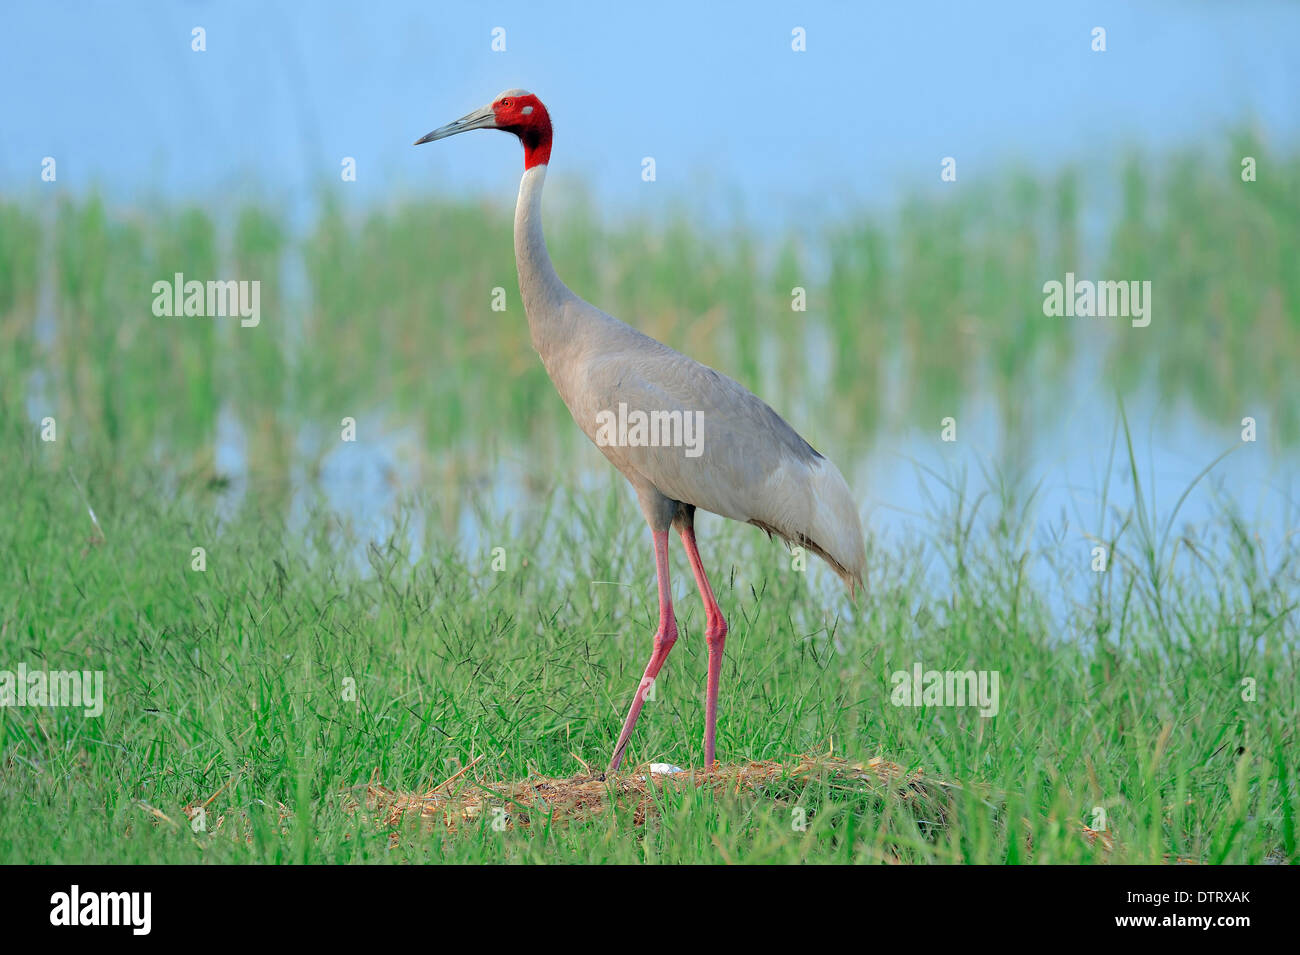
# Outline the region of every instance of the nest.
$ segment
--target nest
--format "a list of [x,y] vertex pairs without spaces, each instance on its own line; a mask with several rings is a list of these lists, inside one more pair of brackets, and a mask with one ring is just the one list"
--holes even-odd
[[[709,791],[719,797],[764,799],[792,807],[801,804],[806,789],[814,786],[817,800],[838,792],[847,798],[864,796],[909,811],[924,831],[946,827],[955,793],[968,788],[932,778],[879,757],[858,763],[831,755],[803,756],[782,761],[752,761],[703,772],[654,763],[608,778],[588,772],[565,779],[532,774],[521,780],[489,780],[472,772],[485,758],[481,756],[450,778],[422,793],[400,793],[375,782],[347,791],[343,808],[389,831],[391,844],[398,843],[399,827],[413,822],[426,831],[461,831],[486,825],[498,830],[559,825],[593,820],[612,811],[640,826],[657,815],[666,794],[688,790]],[[206,820],[202,831],[227,833],[251,843],[253,838],[246,811],[228,810]],[[1110,857],[1119,846],[1111,831],[1076,827],[1084,842]],[[980,787],[968,793],[996,812],[1006,803],[1002,794]],[[229,787],[234,777],[204,802],[183,807],[191,822]],[[139,806],[155,821],[180,829],[185,825],[142,801]],[[287,837],[293,812],[278,802],[278,832]],[[1198,860],[1166,855],[1166,864],[1194,864]],[[1025,848],[1033,852],[1031,836]]]
[[657,812],[662,792],[674,789],[708,789],[719,795],[761,795],[795,801],[806,786],[816,781],[838,790],[895,799],[912,806],[918,815],[943,823],[951,784],[923,779],[921,774],[879,758],[856,764],[840,758],[800,756],[786,762],[758,761],[716,768],[710,772],[682,770],[657,764],[639,767],[626,774],[608,778],[588,773],[567,779],[531,775],[521,780],[478,780],[469,774],[479,759],[448,780],[423,793],[398,793],[371,780],[365,791],[365,807],[387,826],[394,828],[411,817],[453,831],[475,825],[489,824],[498,829],[571,823],[596,818],[615,808],[640,824]]

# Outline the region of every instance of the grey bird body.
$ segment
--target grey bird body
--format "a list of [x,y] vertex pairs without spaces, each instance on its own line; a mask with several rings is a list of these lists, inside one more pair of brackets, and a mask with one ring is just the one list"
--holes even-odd
[[[634,487],[651,527],[668,527],[678,502],[760,527],[821,555],[850,586],[861,583],[866,551],[856,505],[840,472],[763,401],[729,377],[678,352],[581,300],[561,282],[550,262],[542,235],[540,201],[547,167],[538,166],[524,172],[516,211],[515,245],[520,287],[534,344],[554,385],[580,428]],[[689,457],[681,447],[614,444],[597,440],[598,414],[616,411],[620,406],[639,411],[692,413],[700,424],[700,455]]]

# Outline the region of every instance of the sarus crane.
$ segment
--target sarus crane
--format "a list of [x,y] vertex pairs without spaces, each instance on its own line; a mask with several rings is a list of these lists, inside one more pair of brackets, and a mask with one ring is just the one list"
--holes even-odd
[[[669,583],[669,529],[677,529],[704,604],[708,658],[704,750],[706,772],[714,767],[718,688],[727,625],[703,568],[693,528],[697,508],[753,525],[822,557],[853,591],[861,585],[867,556],[856,503],[840,471],[763,401],[733,379],[682,354],[592,306],[572,292],[559,278],[548,255],[542,228],[541,199],[552,148],[552,126],[547,109],[534,94],[516,88],[500,94],[493,102],[416,140],[415,146],[476,129],[497,129],[516,135],[524,147],[524,167],[515,213],[514,242],[520,290],[533,345],[575,422],[632,485],[652,534],[660,614],[652,651],[605,772],[617,771],[647,695],[678,636]],[[696,424],[694,447],[672,439],[682,420]],[[658,434],[646,434],[645,421],[659,422]]]

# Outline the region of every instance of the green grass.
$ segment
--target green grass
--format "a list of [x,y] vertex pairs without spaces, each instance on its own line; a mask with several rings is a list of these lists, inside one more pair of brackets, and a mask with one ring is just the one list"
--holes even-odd
[[[1294,549],[1267,555],[1244,535],[1206,575],[1192,552],[1148,532],[1169,515],[1104,514],[1096,530],[1112,535],[1113,563],[1091,590],[1087,550],[1035,536],[1025,498],[1007,490],[969,499],[954,480],[914,539],[871,547],[871,589],[855,606],[752,529],[706,519],[703,548],[732,628],[724,670],[720,755],[729,762],[827,751],[861,761],[877,755],[958,786],[941,820],[921,819],[898,801],[818,782],[774,794],[663,793],[659,812],[638,825],[624,812],[586,822],[498,832],[485,822],[454,833],[403,826],[396,839],[372,818],[348,812],[349,798],[371,778],[395,790],[424,790],[479,755],[484,779],[574,775],[605,760],[647,652],[655,617],[650,549],[633,503],[614,478],[590,495],[557,494],[547,508],[528,509],[518,528],[488,527],[480,550],[468,552],[416,519],[438,505],[412,499],[389,541],[358,541],[324,512],[295,527],[253,502],[220,524],[208,485],[167,487],[145,467],[111,483],[93,454],[60,456],[48,445],[11,430],[0,478],[0,658],[9,666],[104,670],[106,709],[99,719],[65,708],[0,709],[0,862],[810,861],[1015,862],[1295,861],[1297,695]],[[700,765],[705,659],[700,608],[679,553],[673,556],[683,634],[638,728],[632,758]],[[890,704],[891,672],[926,667],[999,671],[1001,710],[991,719],[961,707],[902,708]],[[1080,837],[1101,806],[1117,846],[1108,853]],[[216,832],[191,832],[181,809],[221,792],[207,809]],[[506,547],[507,570],[492,571],[490,545]],[[206,547],[207,570],[191,570],[191,547]],[[809,811],[807,832],[792,827],[794,805]],[[1030,570],[1057,562],[1049,588]],[[1242,699],[1245,677],[1258,681],[1255,701]],[[1061,603],[1057,587],[1091,597]]]

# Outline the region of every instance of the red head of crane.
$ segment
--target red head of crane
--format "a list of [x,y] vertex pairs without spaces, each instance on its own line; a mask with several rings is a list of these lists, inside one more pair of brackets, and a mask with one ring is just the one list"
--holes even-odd
[[[501,93],[494,102],[418,139],[416,146],[474,129],[497,129],[516,134],[525,149],[525,167],[516,208],[514,238],[520,288],[533,342],[550,377],[578,425],[633,486],[653,537],[660,613],[651,656],[624,723],[607,770],[617,770],[646,697],[678,635],[669,586],[668,533],[677,529],[704,603],[708,654],[704,754],[706,770],[714,764],[718,684],[727,624],[713,594],[696,545],[693,523],[696,508],[755,525],[820,555],[852,588],[862,583],[866,548],[856,504],[840,472],[771,408],[734,380],[669,348],[580,299],[557,277],[547,252],[541,225],[541,195],[553,143],[549,112],[535,95],[516,89]],[[628,420],[641,423],[640,430],[623,428]]]

